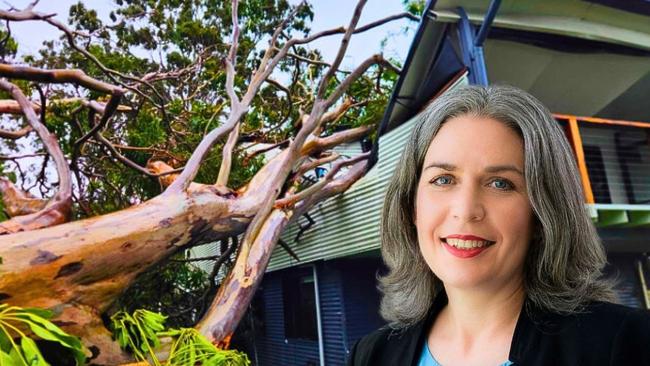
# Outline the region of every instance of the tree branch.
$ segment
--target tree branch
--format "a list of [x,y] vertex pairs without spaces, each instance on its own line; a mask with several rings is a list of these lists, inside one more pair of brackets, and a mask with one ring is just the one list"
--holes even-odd
[[59,29],[64,33],[70,46],[79,52],[96,65],[106,75],[114,82],[119,84],[123,87],[136,93],[147,99],[160,108],[150,97],[139,90],[116,79],[115,76],[118,76],[124,79],[140,83],[147,86],[163,101],[163,97],[148,81],[131,76],[126,75],[107,67],[102,63],[91,53],[77,44],[75,40],[75,35],[89,36],[80,32],[71,30],[64,24],[53,18],[56,14],[46,14],[33,11],[33,6],[30,6],[21,11],[0,11],[0,19],[15,21],[42,20]]
[[339,158],[340,156],[339,154],[334,152],[321,158],[302,164],[298,169],[295,174],[297,176],[301,176],[307,172],[319,166],[324,164],[329,163]]
[[[66,98],[60,99],[48,100],[47,106],[56,106],[70,104],[79,102],[84,106],[89,106],[91,103],[97,106],[103,113],[106,103],[94,101],[89,101],[83,98]],[[24,114],[19,104],[14,100],[0,100],[0,114]],[[131,107],[123,105],[119,105],[116,110],[119,112],[128,112],[133,111]],[[41,104],[33,101],[31,103],[36,114],[41,112]]]
[[337,132],[327,137],[312,137],[306,141],[301,150],[301,155],[304,156],[312,155],[321,151],[323,151],[346,142],[357,141],[371,132],[375,128],[371,124]]
[[404,12],[397,14],[391,15],[373,22],[367,24],[354,30],[354,34],[361,33],[371,29],[382,25],[395,20],[405,18],[410,19],[408,20],[419,22],[421,18],[409,12]]
[[47,200],[42,199],[35,197],[28,192],[23,191],[17,188],[11,181],[4,177],[0,177],[0,191],[2,194],[2,199],[5,211],[9,217],[13,217],[31,214],[39,211],[43,209],[47,203]]
[[[108,102],[103,109],[99,105],[93,104],[91,101],[88,106],[101,113],[102,113],[99,123],[95,124],[85,135],[80,138],[74,143],[75,147],[80,146],[92,136],[99,136],[99,131],[105,127],[108,121],[117,109],[121,98],[121,94],[112,94]],[[92,119],[90,122],[93,123]],[[103,137],[99,137],[100,139]]]
[[4,234],[21,230],[30,230],[55,225],[67,221],[71,207],[71,193],[72,189],[70,169],[57,140],[56,136],[50,133],[47,129],[40,121],[33,108],[31,103],[17,86],[3,79],[0,79],[0,89],[1,89],[11,94],[21,107],[27,121],[40,137],[45,148],[48,153],[53,159],[58,174],[59,182],[57,192],[50,202],[41,210],[32,214],[20,216],[0,224],[2,228],[0,232]]
[[38,157],[45,156],[48,154],[46,153],[36,153],[32,154],[28,154],[15,156],[4,156],[0,155],[0,160],[16,160],[25,158]]
[[[316,39],[332,34],[345,33],[348,40],[351,33],[353,33],[360,14],[355,13],[350,23],[349,32],[343,27],[321,32],[301,39],[291,39],[284,44],[273,58],[270,57],[278,37],[290,19],[291,15],[282,22],[276,29],[266,52],[259,67],[254,73],[246,92],[240,102],[232,105],[230,116],[223,125],[213,130],[205,136],[188,161],[186,168],[181,174],[167,189],[163,194],[171,194],[186,190],[196,175],[200,165],[212,146],[233,129],[247,111],[253,99],[259,90],[260,86],[266,81],[281,59],[285,57],[289,49],[294,45],[308,43]],[[331,106],[359,75],[354,78],[345,78],[350,81],[345,85],[340,85],[337,89],[338,94],[330,96],[327,102],[317,100],[313,105],[311,116],[313,116],[314,122],[319,120],[326,109]],[[302,146],[307,136],[315,130],[316,125],[312,123],[301,136],[302,128],[299,132],[297,138],[297,146]],[[261,211],[266,215],[270,213],[275,196],[263,205],[267,208]],[[284,167],[278,174],[278,180],[288,175],[292,168]],[[342,44],[337,59],[341,58],[347,48],[347,44]],[[294,161],[297,157],[295,152],[286,155],[287,161]],[[361,0],[357,7],[359,12],[366,0]],[[274,181],[273,187],[280,187],[280,181]],[[254,218],[252,225],[254,229],[259,225]],[[335,62],[332,67],[336,69],[339,65]],[[295,15],[300,5],[291,13]],[[384,23],[377,22],[373,27]],[[322,81],[321,85],[326,85]],[[295,147],[296,152],[299,147]]]
[[331,77],[335,74],[339,67],[347,50],[349,43],[349,41],[359,20],[361,13],[366,2],[366,0],[359,0],[353,14],[353,16],[345,33],[342,40],[336,57],[334,61],[323,78],[321,80],[317,94],[317,98],[322,98],[324,95],[329,83]]
[[383,58],[381,54],[376,54],[367,59],[350,73],[337,87],[330,95],[327,99],[326,106],[328,107],[334,104],[352,84],[355,81],[365,73],[367,69],[376,64],[384,66],[399,73],[399,69]]
[[239,123],[237,123],[231,132],[225,145],[222,151],[222,161],[221,163],[217,181],[216,180],[216,185],[223,186],[227,186],[229,175],[231,170],[233,149],[237,142],[239,133]]
[[[288,52],[287,55],[288,56],[297,60],[305,62],[312,65],[330,67],[332,65],[324,61],[307,58],[294,53]],[[276,47],[274,49],[275,51],[279,51],[280,49]]]
[[31,126],[28,126],[16,131],[2,130],[0,130],[0,137],[2,138],[16,140],[25,136],[33,130]]
[[276,201],[274,207],[277,208],[285,208],[294,205],[298,202],[304,200],[308,197],[313,195],[322,190],[327,184],[331,182],[342,167],[354,164],[362,160],[366,160],[370,156],[370,152],[366,152],[355,157],[338,162],[332,168],[323,179],[301,191],[297,193]]
[[239,100],[234,90],[234,84],[235,72],[234,65],[238,44],[239,31],[238,20],[238,0],[232,0],[232,13],[233,29],[231,46],[229,52],[229,56],[226,62],[226,85],[227,93],[231,101],[231,109],[229,117],[225,124],[213,130],[203,138],[191,156],[182,172],[162,194],[175,194],[187,190],[197,173],[201,163],[213,145],[221,139],[227,133],[231,133],[235,138],[238,133],[231,130],[238,128],[240,119],[249,108],[252,98]]
[[135,170],[149,177],[153,178],[157,178],[161,176],[175,173],[183,170],[183,168],[176,169],[157,174],[152,174],[148,169],[144,168],[136,163],[132,161],[120,153],[111,142],[98,132],[93,136],[93,137],[107,147],[113,157],[126,166]]
[[47,83],[72,83],[77,84],[92,90],[106,93],[123,95],[124,91],[122,88],[116,86],[90,77],[81,70],[75,69],[70,70],[66,69],[45,70],[37,68],[25,66],[16,66],[5,64],[0,64],[0,77],[12,78]]
[[[313,207],[315,203],[344,191],[365,173],[367,161],[363,160],[356,163],[341,177],[329,183],[319,192],[297,204],[293,210],[274,209],[266,217],[264,225],[250,246],[251,252],[246,256],[239,254],[233,268],[228,274],[206,314],[196,327],[214,343],[218,342],[228,337],[234,330],[244,313],[245,308],[238,308],[235,304],[249,304],[257,288],[268,265],[271,254],[285,227],[296,220]],[[243,242],[239,251],[245,250]]]

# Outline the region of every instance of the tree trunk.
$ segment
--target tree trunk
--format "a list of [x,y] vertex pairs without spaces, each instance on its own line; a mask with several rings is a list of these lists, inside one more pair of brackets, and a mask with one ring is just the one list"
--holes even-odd
[[234,266],[222,283],[216,296],[206,314],[196,327],[214,343],[218,343],[232,335],[250,303],[257,288],[261,282],[269,262],[273,250],[284,228],[310,209],[316,203],[345,191],[365,173],[367,162],[365,160],[353,165],[344,176],[333,181],[326,185],[316,193],[299,204],[289,209],[276,208],[270,214],[252,243],[243,242],[238,256]]
[[220,197],[210,185],[186,193],[160,196],[134,207],[111,214],[28,232],[23,232],[0,237],[0,256],[3,260],[0,279],[0,298],[13,305],[54,309],[56,321],[68,332],[81,337],[88,348],[98,353],[94,363],[113,364],[127,360],[105,329],[100,316],[133,281],[138,274],[189,244],[212,241],[238,234],[244,231],[255,211],[255,200]]

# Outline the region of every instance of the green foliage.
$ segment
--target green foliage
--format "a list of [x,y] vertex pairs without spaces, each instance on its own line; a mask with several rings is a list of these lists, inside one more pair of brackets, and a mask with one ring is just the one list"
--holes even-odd
[[161,361],[157,357],[155,352],[161,345],[161,339],[169,337],[172,341],[168,358],[165,364],[171,366],[189,366],[193,365],[216,366],[247,366],[251,364],[246,354],[233,350],[222,350],[217,348],[211,343],[194,328],[164,329],[164,324],[166,317],[159,313],[138,309],[131,315],[124,311],[117,312],[111,318],[113,333],[119,344],[122,348],[133,353],[138,361],[150,361],[157,365],[161,365]]
[[[194,325],[202,314],[201,309],[194,309],[200,302],[204,293],[207,289],[209,284],[207,274],[189,263],[172,260],[150,269],[139,277],[132,286],[128,288],[118,301],[117,307],[132,312],[139,308],[143,308],[153,311],[161,312],[168,315],[167,324],[173,327],[188,327]],[[182,255],[178,255],[173,258],[182,258]]]
[[15,57],[18,47],[18,45],[15,40],[8,32],[4,30],[0,30],[0,59],[4,59],[6,57]]
[[[13,365],[44,366],[49,365],[41,353],[34,340],[27,335],[26,329],[28,329],[35,335],[41,339],[58,343],[64,347],[68,348],[74,357],[77,365],[83,365],[86,357],[84,348],[79,339],[66,333],[49,320],[53,315],[51,311],[34,308],[22,308],[5,304],[0,304],[0,365]],[[19,344],[15,340],[16,336],[21,338]]]
[[140,309],[130,314],[121,310],[111,317],[111,322],[114,336],[121,348],[132,352],[138,361],[143,361],[150,357],[156,366],[161,365],[154,353],[154,349],[160,347],[160,341],[157,333],[164,330],[164,322],[166,317],[161,314],[142,309]]
[[162,334],[172,337],[174,340],[171,346],[169,357],[167,361],[170,366],[200,365],[209,366],[246,366],[250,365],[250,361],[246,355],[240,352],[233,350],[224,350],[218,349],[194,328],[182,328],[168,331]]
[[406,10],[418,16],[422,16],[423,13],[425,8],[426,4],[424,0],[403,0],[403,3]]

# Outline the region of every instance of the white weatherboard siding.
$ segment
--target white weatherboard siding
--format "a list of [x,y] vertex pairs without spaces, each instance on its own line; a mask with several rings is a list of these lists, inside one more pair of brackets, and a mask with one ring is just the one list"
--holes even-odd
[[[344,193],[316,205],[309,213],[315,224],[310,228],[303,232],[298,242],[294,240],[299,229],[295,224],[286,229],[282,238],[300,258],[298,262],[290,256],[278,245],[272,255],[268,271],[289,267],[299,263],[307,263],[319,259],[330,259],[359,253],[379,248],[379,222],[387,184],[401,155],[405,143],[415,122],[415,118],[379,138],[380,149],[377,163],[369,172]],[[303,216],[298,220],[301,225],[307,225],[307,220]]]

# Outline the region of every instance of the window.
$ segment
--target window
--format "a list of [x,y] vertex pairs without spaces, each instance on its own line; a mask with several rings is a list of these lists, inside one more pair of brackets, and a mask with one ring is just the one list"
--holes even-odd
[[315,288],[313,274],[311,267],[306,269],[292,270],[283,277],[284,324],[285,334],[285,338],[297,338],[313,340],[318,340],[316,313]]

